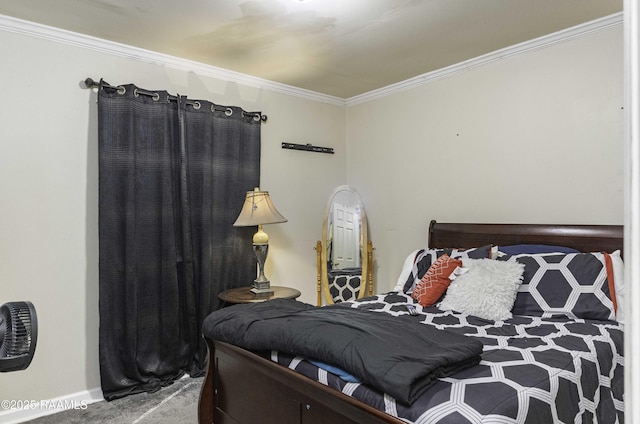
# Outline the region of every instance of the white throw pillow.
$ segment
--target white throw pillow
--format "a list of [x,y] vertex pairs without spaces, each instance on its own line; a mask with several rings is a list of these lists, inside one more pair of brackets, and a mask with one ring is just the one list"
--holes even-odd
[[393,291],[398,292],[402,292],[405,284],[411,273],[416,255],[420,249],[416,249],[407,256],[405,260],[400,274],[395,287],[394,287]]
[[505,262],[488,259],[463,259],[463,266],[469,270],[454,279],[448,289],[444,298],[437,306],[442,310],[452,310],[490,320],[501,321],[512,317],[511,310],[514,304],[518,289],[522,281],[524,270],[524,264],[513,262]]

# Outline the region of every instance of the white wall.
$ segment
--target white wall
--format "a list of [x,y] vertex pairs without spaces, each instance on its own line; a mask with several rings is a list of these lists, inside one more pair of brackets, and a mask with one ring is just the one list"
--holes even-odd
[[[289,222],[265,227],[271,238],[271,251],[267,264],[267,275],[274,283],[296,287],[302,291],[301,301],[316,303],[316,256],[313,248],[320,235],[325,200],[334,187],[345,182],[344,137],[344,106],[224,81],[195,73],[31,36],[0,30],[0,67],[2,79],[2,98],[0,110],[0,304],[11,300],[31,300],[37,308],[39,323],[39,339],[34,360],[28,370],[0,375],[0,399],[49,399],[99,387],[98,342],[97,116],[96,91],[81,88],[80,82],[89,77],[117,84],[132,82],[145,89],[160,89],[222,104],[237,105],[247,110],[260,110],[269,116],[262,133],[262,188],[269,190],[276,205]],[[330,146],[337,150],[334,156],[281,149],[282,141]]]
[[[323,218],[326,200],[336,186],[343,184],[346,179],[344,136],[344,108],[320,103],[315,103],[292,97],[281,97],[280,101],[266,104],[264,110],[269,112],[269,123],[263,126],[262,138],[261,179],[263,188],[268,190],[278,210],[288,219],[287,223],[263,226],[270,238],[270,248],[265,271],[272,284],[298,288],[302,293],[299,300],[316,305],[316,241],[321,239]],[[334,155],[329,154],[281,149],[282,141],[335,148]]]
[[401,92],[347,108],[347,179],[363,196],[374,246],[375,291],[391,290],[405,258],[413,249],[425,246],[429,221],[476,222],[623,224],[623,59],[622,26],[618,25],[589,35],[487,64]]

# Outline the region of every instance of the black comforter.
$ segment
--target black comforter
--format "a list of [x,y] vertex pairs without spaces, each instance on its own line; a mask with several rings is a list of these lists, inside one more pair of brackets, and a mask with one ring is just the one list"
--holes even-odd
[[483,347],[481,342],[470,337],[423,325],[410,316],[399,317],[337,305],[318,307],[287,299],[277,299],[269,302],[237,305],[215,311],[206,318],[203,324],[203,333],[207,338],[225,342],[255,351],[276,350],[324,362],[342,368],[365,382],[387,393],[403,403],[410,404],[438,379],[479,363]]

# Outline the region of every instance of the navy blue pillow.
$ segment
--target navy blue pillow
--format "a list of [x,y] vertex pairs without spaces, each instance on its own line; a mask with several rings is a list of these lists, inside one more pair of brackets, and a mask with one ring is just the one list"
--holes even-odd
[[517,245],[499,246],[498,250],[503,253],[509,255],[532,254],[557,253],[582,253],[575,249],[567,247],[561,246],[546,245],[534,244],[519,244]]

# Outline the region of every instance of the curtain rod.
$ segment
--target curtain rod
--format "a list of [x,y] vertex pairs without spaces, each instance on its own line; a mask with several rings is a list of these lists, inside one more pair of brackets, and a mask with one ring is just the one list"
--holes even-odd
[[[242,110],[242,114],[253,116],[254,120],[265,122],[267,121],[267,115],[262,114],[259,112],[249,112]],[[86,88],[100,88],[101,82],[97,82],[89,77],[84,80],[84,84]],[[223,111],[228,117],[234,112],[231,108],[222,106],[217,108],[212,105],[211,107],[212,111]],[[157,100],[159,97],[158,93],[143,90],[138,88],[135,93],[153,97]],[[103,81],[102,80],[102,85],[117,90],[120,94],[124,94],[126,90],[123,86],[113,86]],[[187,99],[185,103],[192,105],[195,109],[199,109],[201,105],[201,102]],[[168,95],[167,99],[174,102],[178,97],[173,95]]]

